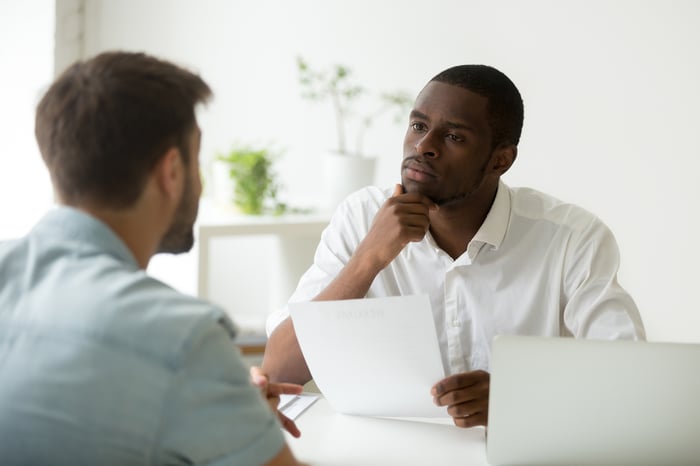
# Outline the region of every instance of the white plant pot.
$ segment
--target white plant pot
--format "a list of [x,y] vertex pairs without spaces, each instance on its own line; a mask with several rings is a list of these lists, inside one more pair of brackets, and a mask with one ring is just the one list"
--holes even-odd
[[376,162],[375,158],[364,157],[351,155],[327,154],[324,159],[324,175],[325,197],[322,206],[323,210],[329,212],[333,212],[341,201],[351,193],[359,189],[374,184],[374,179]]

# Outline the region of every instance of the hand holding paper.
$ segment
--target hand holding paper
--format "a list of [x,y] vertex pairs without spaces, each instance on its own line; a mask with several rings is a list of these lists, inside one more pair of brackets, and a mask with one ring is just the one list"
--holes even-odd
[[428,296],[412,296],[333,301],[319,301],[288,304],[298,341],[315,382],[333,408],[341,413],[374,416],[399,417],[448,417],[446,409],[435,406],[430,392],[433,385],[445,377]]

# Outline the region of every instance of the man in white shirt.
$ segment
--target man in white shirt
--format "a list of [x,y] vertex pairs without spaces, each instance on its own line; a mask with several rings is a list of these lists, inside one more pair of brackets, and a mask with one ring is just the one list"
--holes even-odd
[[[513,334],[611,339],[645,339],[645,333],[635,302],[617,282],[619,251],[612,233],[598,218],[583,209],[527,188],[509,188],[499,179],[515,161],[523,120],[523,103],[519,92],[509,78],[489,65],[464,65],[447,69],[433,78],[418,95],[408,124],[401,167],[401,184],[388,191],[369,186],[351,195],[340,205],[323,235],[312,266],[304,275],[290,301],[345,299],[418,294],[429,294],[447,377],[431,388],[436,405],[445,406],[458,427],[487,425],[491,342],[497,334]],[[272,379],[305,384],[311,377],[298,344],[291,321],[285,311],[268,320],[269,338],[263,368]]]

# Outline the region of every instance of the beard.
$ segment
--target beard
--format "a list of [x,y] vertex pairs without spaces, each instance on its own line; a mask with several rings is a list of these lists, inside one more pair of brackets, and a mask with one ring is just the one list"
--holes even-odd
[[[470,188],[464,191],[452,194],[444,197],[440,197],[419,191],[420,192],[434,202],[437,206],[450,206],[461,202],[471,197],[473,193],[479,189],[483,184],[486,177],[486,170],[490,160],[490,158],[485,161],[480,168],[477,179],[472,184]],[[406,190],[405,185],[404,187],[404,193]]]
[[161,239],[157,252],[177,254],[187,252],[191,249],[194,243],[194,238],[193,227],[197,216],[198,206],[198,199],[194,194],[191,180],[188,178],[184,188],[182,197],[178,206],[171,224],[169,228]]
[[444,198],[432,199],[438,206],[447,206],[459,203],[471,197],[473,193],[479,189],[482,186],[485,179],[485,175],[486,163],[481,169],[478,177],[473,184],[470,189]]
[[439,206],[447,206],[458,203],[467,199],[471,196],[475,189],[471,189],[473,190],[468,191],[449,197],[437,199],[432,199],[435,204]]

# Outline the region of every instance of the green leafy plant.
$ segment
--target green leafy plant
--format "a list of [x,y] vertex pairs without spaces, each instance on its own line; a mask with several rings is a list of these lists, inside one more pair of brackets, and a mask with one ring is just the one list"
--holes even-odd
[[276,174],[273,170],[273,161],[274,157],[270,150],[263,148],[254,148],[247,146],[235,146],[226,154],[218,154],[217,159],[228,164],[229,174],[234,183],[233,203],[245,214],[258,215],[268,212],[275,214],[281,214],[285,212],[287,206],[277,200],[279,185]]
[[[302,98],[313,101],[321,101],[329,99],[333,107],[336,127],[337,143],[336,149],[337,153],[345,155],[362,155],[364,138],[367,129],[371,127],[378,117],[391,111],[394,111],[394,121],[396,122],[405,117],[413,101],[410,94],[404,91],[389,93],[372,94],[368,89],[356,83],[351,69],[343,65],[334,65],[324,70],[315,70],[301,57],[297,57],[297,66]],[[355,145],[351,150],[347,142],[348,120],[353,117],[358,119],[356,140]],[[370,110],[358,116],[357,108],[364,97],[363,103],[367,104],[369,99]]]

